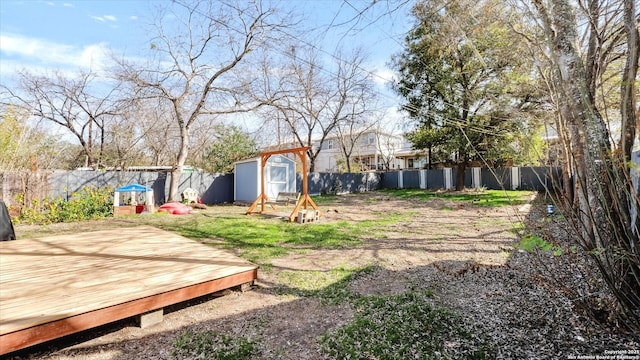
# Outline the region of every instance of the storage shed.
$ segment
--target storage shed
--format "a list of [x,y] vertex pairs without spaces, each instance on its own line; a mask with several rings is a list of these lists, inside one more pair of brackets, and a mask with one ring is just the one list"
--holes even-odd
[[[265,192],[271,199],[275,199],[279,192],[296,192],[296,164],[294,160],[282,155],[275,155],[268,158],[265,168]],[[255,158],[237,162],[234,165],[234,201],[243,202],[253,202],[261,193],[261,158]]]

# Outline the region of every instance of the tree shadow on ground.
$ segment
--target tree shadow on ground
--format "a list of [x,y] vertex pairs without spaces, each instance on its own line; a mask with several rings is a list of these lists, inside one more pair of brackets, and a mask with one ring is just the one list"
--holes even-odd
[[[397,271],[380,266],[373,266],[323,287],[312,290],[263,279],[249,292],[227,291],[205,296],[166,308],[164,323],[148,329],[138,329],[133,318],[127,319],[42,344],[10,355],[9,359],[57,359],[78,358],[101,359],[170,359],[173,345],[178,337],[188,331],[195,332],[213,331],[235,337],[243,337],[259,343],[259,353],[251,357],[257,359],[326,359],[319,342],[320,337],[352,322],[357,301],[367,297],[388,297],[410,293],[428,291],[434,306],[445,307],[460,315],[460,326],[479,340],[490,342],[492,358],[557,358],[571,355],[600,354],[617,346],[634,346],[629,338],[619,335],[611,342],[611,334],[603,335],[580,326],[580,319],[566,308],[567,302],[533,279],[526,253],[516,252],[506,266],[487,266],[467,260],[461,261],[447,260]],[[455,346],[455,339],[449,339],[448,346]],[[400,344],[413,339],[399,339]]]

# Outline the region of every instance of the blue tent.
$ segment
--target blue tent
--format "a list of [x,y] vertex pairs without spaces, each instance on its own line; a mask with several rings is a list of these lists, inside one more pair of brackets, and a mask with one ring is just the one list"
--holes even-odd
[[131,184],[119,188],[114,191],[117,192],[148,192],[152,191],[152,189],[148,187],[138,184]]

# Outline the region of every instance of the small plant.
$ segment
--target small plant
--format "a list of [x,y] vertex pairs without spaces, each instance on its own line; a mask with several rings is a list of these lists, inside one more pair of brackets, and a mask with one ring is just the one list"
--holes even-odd
[[532,252],[538,250],[545,252],[548,251],[552,251],[553,255],[558,256],[562,255],[562,248],[546,241],[539,236],[531,234],[527,234],[522,237],[520,243],[516,247],[520,249],[528,252]]
[[174,348],[172,354],[172,359],[200,359],[223,360],[237,360],[250,359],[259,353],[257,343],[243,337],[236,337],[212,331],[197,332],[192,330],[189,330],[178,336],[174,344]]
[[445,308],[433,306],[429,300],[430,292],[408,292],[400,295],[390,296],[368,296],[356,301],[356,315],[352,322],[334,331],[326,334],[321,339],[322,350],[332,359],[379,359],[384,360],[446,358],[459,358],[482,359],[491,357],[488,347],[462,327],[460,317]]

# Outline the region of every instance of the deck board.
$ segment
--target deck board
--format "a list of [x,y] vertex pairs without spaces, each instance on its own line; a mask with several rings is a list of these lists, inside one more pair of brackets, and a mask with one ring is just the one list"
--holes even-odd
[[172,233],[147,226],[69,235],[62,235],[36,239],[24,239],[0,243],[0,354],[15,350],[9,340],[14,341],[20,333],[38,334],[58,331],[67,333],[81,327],[77,323],[82,321],[93,324],[96,320],[87,321],[89,317],[84,315],[99,311],[103,323],[119,320],[123,316],[139,310],[146,311],[152,310],[150,306],[164,306],[237,285],[257,277],[257,266],[228,253]]

